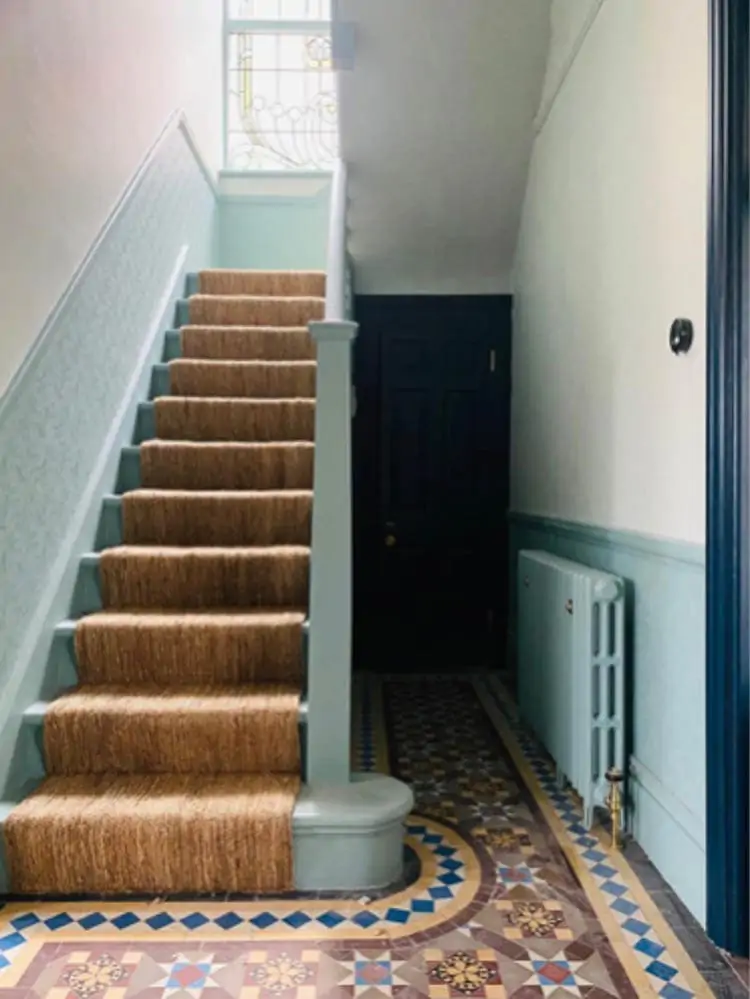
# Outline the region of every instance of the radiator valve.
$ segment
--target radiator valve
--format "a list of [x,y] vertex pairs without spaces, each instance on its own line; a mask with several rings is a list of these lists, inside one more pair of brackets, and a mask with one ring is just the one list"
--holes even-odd
[[623,772],[617,768],[613,767],[607,770],[605,777],[609,784],[609,792],[605,803],[609,811],[611,824],[612,850],[618,850],[620,845],[620,834],[622,811],[622,785],[624,778]]

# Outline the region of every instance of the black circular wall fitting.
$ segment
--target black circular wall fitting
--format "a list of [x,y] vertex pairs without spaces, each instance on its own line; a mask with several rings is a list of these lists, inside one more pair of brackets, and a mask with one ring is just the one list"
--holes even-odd
[[694,337],[694,328],[691,320],[683,318],[677,318],[673,322],[670,328],[669,339],[669,344],[671,349],[675,355],[684,354],[688,352],[692,345]]

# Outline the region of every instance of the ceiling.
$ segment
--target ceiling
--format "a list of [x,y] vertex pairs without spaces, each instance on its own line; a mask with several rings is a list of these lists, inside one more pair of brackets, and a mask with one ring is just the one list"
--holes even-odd
[[357,292],[374,294],[447,293],[488,293],[508,291],[533,136],[533,120],[540,100],[549,40],[549,0],[339,0],[339,18],[354,24],[356,41],[353,68],[340,74],[341,150],[350,172],[350,246],[354,259]]

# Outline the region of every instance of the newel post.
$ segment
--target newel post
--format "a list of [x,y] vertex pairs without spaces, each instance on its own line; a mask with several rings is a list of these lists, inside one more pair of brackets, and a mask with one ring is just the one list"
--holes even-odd
[[348,783],[350,776],[351,678],[352,662],[352,588],[351,369],[352,346],[358,327],[356,323],[345,321],[310,322],[309,330],[317,345],[317,374],[311,575],[310,586],[310,625],[308,650],[307,785]]

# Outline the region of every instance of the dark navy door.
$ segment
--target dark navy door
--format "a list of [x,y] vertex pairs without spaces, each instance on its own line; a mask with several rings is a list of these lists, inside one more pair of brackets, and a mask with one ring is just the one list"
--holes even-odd
[[508,496],[510,366],[510,300],[505,297],[359,298],[360,347],[356,361],[358,401],[355,435],[355,606],[358,660],[387,669],[453,668],[496,661],[505,627],[507,570],[506,519]]

